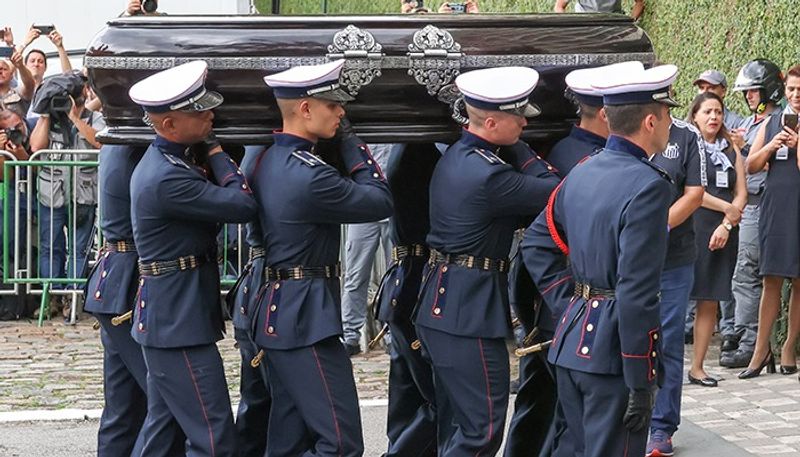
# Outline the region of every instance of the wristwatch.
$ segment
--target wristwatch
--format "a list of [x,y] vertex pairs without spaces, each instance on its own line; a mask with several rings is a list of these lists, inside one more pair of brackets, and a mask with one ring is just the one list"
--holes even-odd
[[733,226],[730,222],[726,221],[723,221],[721,225],[727,230],[730,232],[732,230]]

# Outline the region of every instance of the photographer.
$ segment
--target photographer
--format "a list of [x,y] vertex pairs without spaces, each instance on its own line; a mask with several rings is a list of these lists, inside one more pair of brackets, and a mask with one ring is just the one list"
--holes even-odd
[[469,14],[479,14],[478,0],[467,0],[464,2],[445,2],[441,4],[438,11],[439,13],[452,14],[464,13]]
[[[97,167],[79,167],[75,170],[65,166],[44,166],[39,168],[37,183],[38,187],[40,251],[39,276],[45,278],[81,277],[85,272],[87,254],[89,250],[97,202]],[[31,136],[31,148],[34,152],[44,149],[96,149],[101,147],[94,136],[106,125],[100,113],[84,109],[89,90],[81,73],[74,72],[69,74],[53,76],[45,79],[37,93],[32,109],[41,115]],[[71,154],[49,153],[41,160],[93,160],[95,156],[88,154]],[[70,257],[67,270],[67,245],[65,230],[70,233]],[[69,307],[63,307],[65,319],[69,314]],[[71,231],[72,223],[70,217],[74,218],[74,239]],[[75,206],[68,209],[68,203],[75,201]]]
[[158,4],[157,0],[129,0],[126,10],[120,15],[121,17],[125,16],[148,15],[162,15],[166,13],[157,12]]
[[[11,154],[18,160],[27,160],[30,154],[29,139],[29,131],[26,123],[18,113],[10,110],[1,110],[0,115],[0,149]],[[3,154],[0,158],[0,217],[4,207],[3,200],[8,197],[10,212],[14,215],[15,201],[13,194],[15,179],[13,172],[6,177],[3,164],[9,158]],[[27,208],[27,200],[23,195],[20,199],[20,206],[16,216],[19,221],[19,233],[25,233],[27,229],[27,222],[25,215]],[[16,232],[14,228],[14,219],[12,218],[10,224],[9,249],[12,259],[14,254],[14,244]],[[11,182],[8,188],[11,193],[6,196],[6,187],[4,181],[8,178]],[[0,237],[4,228],[0,226]]]
[[[47,69],[47,58],[45,52],[39,49],[31,49],[25,57],[24,64],[31,72],[34,82],[33,88],[38,87],[42,82]],[[63,37],[51,24],[43,27],[52,27],[52,29],[46,36],[56,48],[63,73],[67,73],[73,69],[67,52],[63,44]],[[37,39],[42,36],[42,32],[39,28],[43,26],[31,25],[26,35],[24,43],[17,46],[17,50],[21,53],[26,49]]]
[[[33,94],[35,85],[33,77],[30,71],[23,63],[22,53],[17,50],[13,50],[10,60],[0,59],[0,108],[12,110],[23,116],[27,113]],[[14,88],[11,85],[14,74],[18,69],[22,86]]]

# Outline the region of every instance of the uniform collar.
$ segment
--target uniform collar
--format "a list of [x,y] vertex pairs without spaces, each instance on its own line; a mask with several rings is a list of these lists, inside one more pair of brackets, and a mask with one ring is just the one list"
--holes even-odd
[[624,138],[611,134],[606,143],[606,149],[623,152],[627,153],[635,157],[647,160],[648,157],[644,149]]
[[186,159],[190,158],[189,153],[189,146],[177,143],[170,141],[159,135],[157,135],[153,143],[153,145],[163,152],[180,158],[182,159]]
[[578,140],[601,148],[606,145],[607,139],[590,131],[580,127],[577,125],[573,125],[570,136]]
[[460,141],[467,146],[488,150],[494,153],[498,152],[500,147],[494,144],[472,132],[466,129],[462,129],[462,135]]
[[316,146],[315,143],[307,139],[291,134],[278,131],[273,136],[275,145],[291,148],[294,150],[301,150],[315,153]]

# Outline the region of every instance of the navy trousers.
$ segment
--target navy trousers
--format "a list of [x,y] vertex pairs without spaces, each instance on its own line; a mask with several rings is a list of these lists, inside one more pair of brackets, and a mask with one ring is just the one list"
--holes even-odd
[[161,348],[143,347],[144,358],[148,369],[147,389],[148,403],[148,415],[144,428],[145,440],[143,456],[162,455],[163,450],[159,448],[163,440],[160,435],[164,431],[157,426],[173,416],[187,437],[186,455],[192,457],[238,457],[236,437],[230,400],[221,357],[215,344],[199,346],[167,349]]
[[104,348],[103,369],[104,397],[104,407],[100,420],[98,435],[98,457],[137,456],[141,455],[143,436],[140,432],[146,416],[146,381],[147,371],[140,346],[134,341],[130,334],[131,326],[130,321],[114,327],[111,323],[112,315],[95,315],[101,326],[101,340]]
[[433,367],[436,403],[439,428],[438,451],[440,456],[457,457],[494,456],[501,447],[508,403],[510,370],[508,354],[504,340],[466,337],[458,336],[423,327],[417,326],[417,332]]
[[[117,326],[111,324],[112,315],[96,314],[97,319],[101,326],[101,338],[104,348],[104,398],[105,402],[98,433],[98,457],[141,456],[145,440],[143,429],[147,412],[147,370],[141,347],[131,336],[131,325],[130,321]],[[152,428],[159,430],[158,455],[169,456],[185,456],[185,436],[175,420],[168,417],[153,423]]]
[[389,378],[389,398],[387,424],[387,435],[389,442],[387,457],[410,457],[437,456],[435,394],[432,369],[422,356],[421,351],[412,349],[411,345],[416,336],[410,323],[404,325],[390,322],[391,352]]
[[267,378],[266,363],[262,363],[256,368],[251,367],[251,362],[257,353],[258,349],[246,330],[234,328],[234,334],[239,347],[242,360],[240,375],[240,400],[236,416],[236,427],[238,435],[239,451],[240,457],[263,457],[265,454],[271,399]]
[[285,350],[269,349],[265,351],[268,377],[273,400],[270,411],[267,452],[270,457],[360,457],[363,453],[363,440],[358,398],[350,360],[338,337],[334,336],[307,347]]
[[569,436],[574,440],[575,454],[585,457],[619,457],[644,456],[648,431],[646,426],[641,432],[633,433],[625,428],[622,421],[627,407],[629,392],[622,376],[592,374],[557,367],[557,381],[559,400],[569,427]]
[[546,359],[547,350],[520,358],[520,384],[514,405],[514,412],[510,422],[504,455],[506,457],[549,455],[553,446],[554,432],[553,425],[557,402],[556,383],[551,368]]

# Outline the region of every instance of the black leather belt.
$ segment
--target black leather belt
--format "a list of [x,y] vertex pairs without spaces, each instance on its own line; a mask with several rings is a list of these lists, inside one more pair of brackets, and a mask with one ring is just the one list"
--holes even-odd
[[414,257],[428,257],[430,252],[428,247],[424,245],[418,244],[413,244],[409,245],[404,245],[396,246],[392,248],[392,260],[396,262],[404,258],[409,256]]
[[448,254],[442,253],[434,249],[431,249],[429,260],[430,263],[442,263],[459,265],[466,268],[487,271],[497,271],[503,273],[508,273],[510,263],[508,259],[494,259],[464,254]]
[[139,261],[139,271],[142,276],[158,276],[177,271],[184,271],[198,268],[202,264],[216,259],[211,255],[201,256],[188,255],[180,257],[174,260],[164,261],[155,261],[147,262]]
[[574,296],[581,297],[587,300],[591,298],[604,298],[611,299],[615,298],[615,291],[610,289],[604,289],[596,288],[592,287],[588,284],[577,282],[575,286]]
[[133,241],[122,240],[120,241],[107,241],[104,243],[103,250],[107,252],[119,252],[123,253],[128,252],[136,252],[136,247]]
[[337,264],[318,267],[312,267],[298,266],[290,268],[281,268],[267,267],[264,271],[265,277],[267,281],[284,280],[294,280],[316,278],[329,279],[341,276],[341,264]]
[[249,260],[252,261],[256,259],[265,257],[265,249],[262,247],[253,247],[249,248]]

